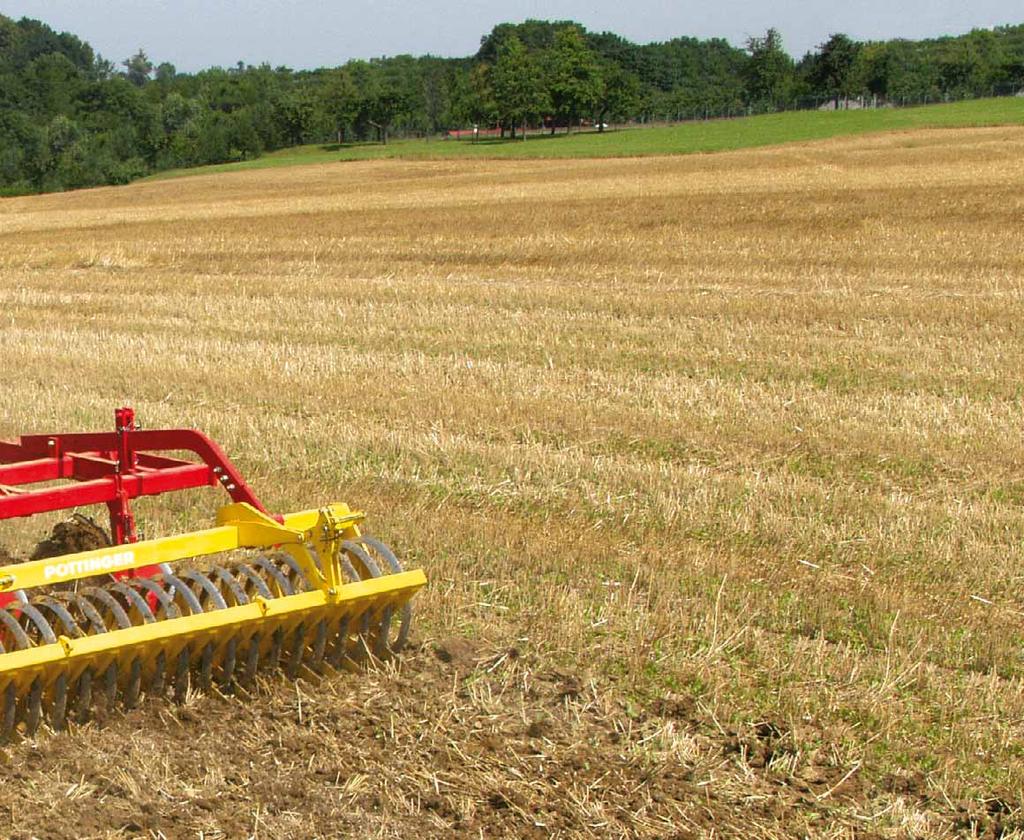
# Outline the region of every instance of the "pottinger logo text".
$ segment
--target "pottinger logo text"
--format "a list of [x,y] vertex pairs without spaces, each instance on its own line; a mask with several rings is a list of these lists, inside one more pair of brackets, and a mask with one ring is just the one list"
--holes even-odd
[[49,565],[44,568],[44,576],[46,580],[93,573],[99,573],[131,566],[136,562],[134,552],[129,551],[119,553]]

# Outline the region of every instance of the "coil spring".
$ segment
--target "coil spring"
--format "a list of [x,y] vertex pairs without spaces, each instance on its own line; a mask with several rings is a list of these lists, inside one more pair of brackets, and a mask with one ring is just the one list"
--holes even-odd
[[[13,681],[0,694],[0,735],[6,741],[20,728],[30,737],[42,723],[44,704],[51,728],[62,729],[70,715],[80,721],[87,720],[97,698],[109,709],[119,698],[129,709],[137,703],[142,692],[162,696],[170,686],[177,701],[183,700],[194,677],[201,689],[208,690],[215,680],[225,689],[252,687],[258,670],[283,667],[290,679],[297,677],[304,666],[316,672],[355,664],[371,655],[382,659],[405,646],[411,621],[411,607],[407,602],[397,613],[390,606],[377,615],[369,608],[354,620],[349,615],[333,623],[323,618],[313,627],[299,626],[286,637],[282,628],[275,629],[267,640],[258,632],[242,638],[231,638],[217,651],[211,641],[196,651],[189,644],[169,663],[162,652],[145,675],[139,656],[126,663],[113,661],[100,673],[88,666],[69,686],[68,675],[60,672],[49,686],[36,676],[26,696],[18,697]],[[258,596],[268,600],[313,589],[305,573],[291,556],[283,554],[212,567],[202,572],[193,569],[175,572],[165,566],[157,578],[130,578],[85,586],[75,591],[56,591],[0,607],[0,653],[57,643],[60,635],[75,638],[247,604]],[[402,572],[402,566],[388,546],[368,536],[341,543],[341,565],[347,580],[351,582]]]

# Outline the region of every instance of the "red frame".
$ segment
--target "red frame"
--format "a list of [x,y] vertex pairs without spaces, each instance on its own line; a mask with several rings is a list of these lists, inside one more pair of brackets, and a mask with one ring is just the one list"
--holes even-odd
[[[115,432],[21,436],[19,443],[0,441],[0,520],[103,503],[109,509],[112,541],[116,546],[138,540],[130,500],[140,497],[205,486],[223,486],[234,502],[246,502],[262,512],[267,511],[220,447],[205,435],[192,429],[142,430],[136,423],[133,409],[124,407],[115,412]],[[199,461],[183,460],[156,452],[187,451],[199,457]],[[31,489],[33,484],[64,479],[74,483]]]

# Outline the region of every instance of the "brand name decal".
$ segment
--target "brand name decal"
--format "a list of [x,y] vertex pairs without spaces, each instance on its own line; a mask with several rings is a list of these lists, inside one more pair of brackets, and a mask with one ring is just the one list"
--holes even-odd
[[103,556],[54,564],[44,567],[44,575],[45,579],[72,577],[93,573],[99,573],[131,566],[135,563],[135,555],[132,550]]

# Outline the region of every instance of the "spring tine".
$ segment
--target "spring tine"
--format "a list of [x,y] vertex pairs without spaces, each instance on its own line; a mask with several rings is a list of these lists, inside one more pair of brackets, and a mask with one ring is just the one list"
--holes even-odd
[[124,629],[133,626],[125,610],[110,593],[103,589],[98,587],[91,587],[81,591],[83,595],[95,599],[105,606],[110,612],[114,619],[118,629]]
[[282,628],[278,627],[273,632],[271,638],[271,646],[267,658],[266,656],[268,667],[272,670],[278,667],[283,641],[284,632]]
[[258,595],[266,599],[270,599],[274,597],[266,583],[259,575],[249,564],[241,563],[238,567],[239,572],[253,587],[257,591]]
[[[205,593],[207,602],[211,604],[209,612],[215,610],[226,610],[227,606],[219,590],[204,576],[194,570],[189,570],[180,575],[182,579],[192,581]],[[216,647],[212,641],[208,641],[203,647],[203,652],[200,657],[199,678],[200,687],[205,691],[209,691],[213,686],[213,657]],[[202,603],[197,597],[197,604]],[[195,592],[192,597],[196,597]]]
[[56,732],[61,730],[65,727],[68,693],[68,678],[67,673],[61,672],[54,682],[50,715],[51,726]]
[[161,650],[156,657],[154,661],[154,667],[148,690],[151,694],[158,696],[162,695],[165,689],[166,677],[166,655],[165,651]]
[[212,669],[214,649],[214,643],[208,642],[204,647],[201,654],[199,676],[201,689],[205,692],[209,692],[212,685]]
[[174,676],[174,698],[176,702],[183,702],[187,693],[191,654],[191,645],[186,645],[179,653]]
[[25,722],[26,730],[26,734],[30,737],[34,735],[38,729],[41,721],[42,683],[40,678],[36,677],[31,686],[26,702]]
[[35,626],[39,633],[42,643],[47,644],[55,644],[57,640],[56,636],[48,622],[39,610],[30,603],[17,602],[9,607],[16,609],[23,615],[27,617],[31,624]]
[[361,579],[373,578],[377,578],[381,576],[381,572],[376,563],[365,549],[357,543],[346,539],[341,545],[343,550],[353,556],[363,567],[365,574],[361,574]]
[[[30,736],[35,734],[41,722],[42,713],[43,686],[41,677],[36,677],[32,684],[27,702],[26,720],[26,732]],[[52,628],[39,609],[30,603],[18,602],[17,609],[36,629],[42,642],[46,644],[55,644],[57,640]],[[58,718],[56,728],[63,724],[64,713],[66,706],[67,674],[62,672],[54,682],[54,691],[55,709]]]
[[155,617],[146,600],[134,587],[130,586],[124,582],[119,581],[111,586],[111,589],[120,593],[125,596],[126,602],[138,612],[142,617],[144,623],[151,623],[155,621]]
[[371,549],[380,555],[394,574],[403,573],[403,568],[396,556],[388,546],[375,538],[363,535],[356,541]]
[[88,719],[92,704],[94,673],[94,669],[90,666],[85,668],[79,676],[76,688],[76,697],[75,710],[77,718],[83,722]]
[[288,596],[294,594],[294,590],[288,578],[272,563],[265,557],[260,557],[256,559],[255,564],[269,573],[274,579],[280,588],[283,595]]
[[290,554],[282,553],[279,558],[279,562],[287,566],[291,571],[290,579],[295,580],[302,583],[303,588],[301,591],[309,591],[312,587],[311,583],[305,573],[294,558]]
[[60,593],[65,596],[69,603],[73,603],[84,616],[92,628],[95,634],[106,632],[106,626],[102,618],[97,610],[90,601],[81,594],[77,592],[70,593]]
[[261,637],[259,633],[255,633],[250,639],[246,654],[245,664],[242,681],[241,681],[244,686],[248,687],[253,685],[259,665]]
[[106,709],[111,709],[116,699],[117,694],[118,674],[118,666],[116,661],[112,661],[108,666],[104,673],[103,680],[103,689]]
[[389,636],[392,620],[393,612],[393,608],[389,605],[382,611],[382,615],[377,627],[376,635],[373,648],[374,656],[380,659],[384,659],[391,651],[389,640]]
[[305,646],[305,626],[301,622],[294,631],[292,639],[286,671],[287,676],[291,679],[295,679],[298,675],[302,662],[303,653]]
[[164,619],[180,617],[180,611],[174,603],[173,598],[152,578],[138,578],[133,580],[133,584],[145,590],[153,595],[156,600],[160,603]]
[[[359,542],[370,548],[382,557],[393,574],[399,574],[404,571],[403,566],[391,549],[384,543],[372,537],[363,536],[359,538]],[[394,641],[389,643],[388,647],[391,653],[397,653],[405,647],[410,629],[412,617],[412,609],[411,604],[408,600],[399,610],[399,628],[398,633]]]
[[238,638],[233,636],[226,644],[221,669],[220,684],[225,688],[230,687],[233,681],[233,676],[236,665]]
[[65,632],[69,637],[74,638],[80,637],[86,635],[84,633],[65,607],[57,600],[49,596],[44,595],[34,602],[36,606],[49,610],[57,619],[63,627]]
[[372,619],[372,609],[368,607],[362,612],[360,617],[358,635],[364,639],[370,634]]
[[[65,727],[68,711],[68,673],[60,673],[53,684],[51,699],[50,724],[56,731]],[[68,635],[72,638],[76,638],[86,635],[61,602],[44,594],[36,602],[40,607],[44,607],[52,613]]]
[[393,653],[398,653],[406,646],[410,630],[412,618],[412,609],[411,602],[406,601],[400,609],[399,616],[399,631],[394,642],[390,645]]
[[213,571],[222,585],[230,592],[234,601],[235,605],[244,605],[249,603],[249,599],[241,585],[238,582],[227,570],[220,566],[214,566]]
[[350,617],[347,613],[341,620],[332,646],[328,654],[327,659],[329,665],[336,669],[340,668],[347,655],[348,631],[350,621]]
[[5,742],[9,740],[14,732],[17,722],[17,698],[14,684],[9,682],[4,691],[3,698],[2,735]]
[[183,583],[179,578],[172,574],[164,573],[163,578],[165,583],[170,584],[173,588],[173,592],[175,596],[179,595],[186,604],[193,615],[202,613],[203,609],[195,595],[188,586]]
[[123,691],[123,702],[126,708],[131,709],[136,705],[141,691],[142,673],[142,663],[140,657],[135,657],[130,664],[129,676]]
[[315,670],[320,669],[323,663],[328,639],[327,626],[327,619],[321,619],[317,624],[309,662],[311,667]]
[[31,644],[27,634],[20,624],[7,609],[0,608],[0,622],[4,627],[13,637],[16,645],[16,649],[21,650],[29,648]]
[[206,593],[208,600],[213,602],[213,609],[226,609],[227,605],[222,595],[215,585],[207,578],[200,573],[194,570],[188,570],[181,575],[182,578],[188,579],[193,581]]
[[[382,658],[380,635],[374,641],[372,653],[368,644],[373,624],[373,608],[369,607],[363,612],[360,630],[362,643],[357,650],[357,656],[351,658],[362,658],[364,653]],[[370,578],[381,578],[380,568],[363,546],[356,542],[347,540],[342,543],[342,549],[356,559]],[[380,630],[379,624],[376,629]]]
[[349,582],[356,582],[362,579],[355,569],[346,555],[344,551],[340,551],[338,556],[345,578]]

